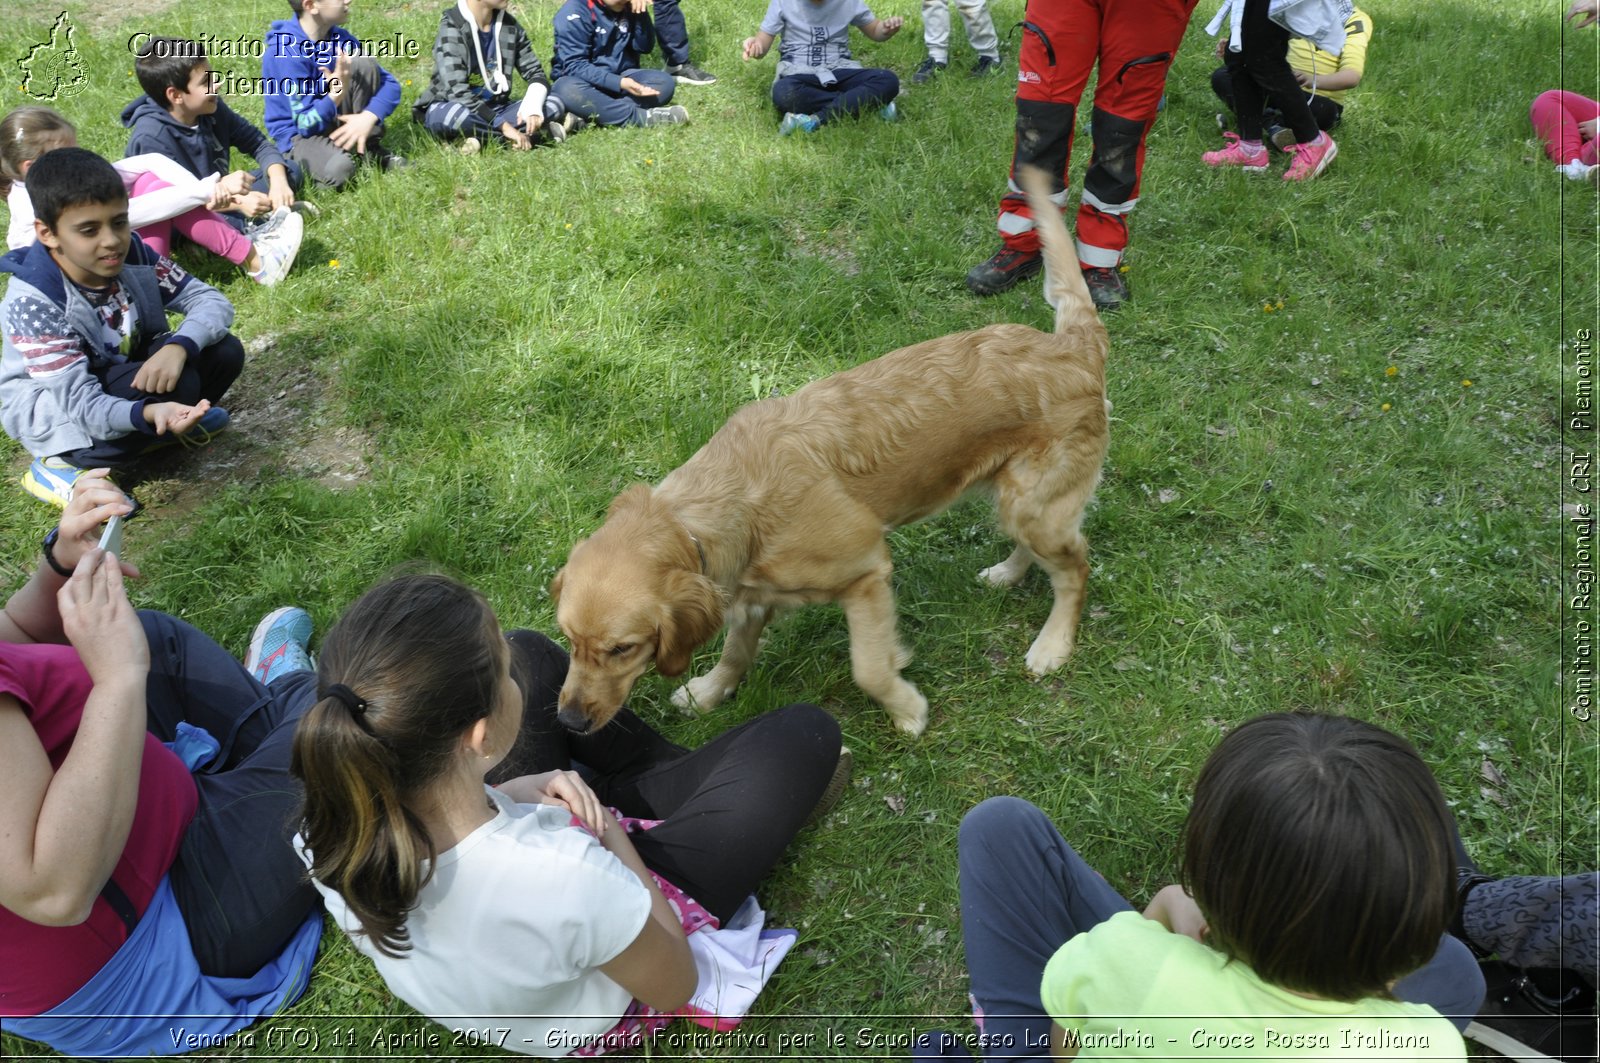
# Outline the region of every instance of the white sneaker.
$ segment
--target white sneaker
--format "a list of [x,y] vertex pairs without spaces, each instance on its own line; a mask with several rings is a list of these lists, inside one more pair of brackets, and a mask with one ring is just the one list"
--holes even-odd
[[255,248],[262,262],[261,268],[249,274],[252,279],[265,286],[273,286],[283,279],[290,270],[302,242],[305,222],[300,214],[290,212],[271,232],[255,241]]
[[1570,180],[1596,180],[1597,171],[1600,171],[1600,167],[1585,164],[1576,158],[1566,164],[1556,166],[1557,170]]

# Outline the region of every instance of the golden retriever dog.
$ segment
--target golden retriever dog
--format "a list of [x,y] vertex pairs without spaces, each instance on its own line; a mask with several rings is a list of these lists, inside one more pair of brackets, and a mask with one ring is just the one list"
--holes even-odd
[[559,720],[580,733],[604,726],[625,702],[636,680],[652,666],[667,677],[683,674],[696,650],[726,624],[728,632],[718,664],[674,693],[675,704],[709,711],[734,691],[754,658],[762,630],[778,609],[837,601],[848,623],[853,680],[908,734],[921,734],[927,722],[927,700],[900,672],[911,657],[899,640],[886,531],[937,514],[974,489],[993,493],[1000,526],[1016,543],[1009,557],[978,575],[992,585],[1014,586],[1036,562],[1052,580],[1054,607],[1026,655],[1027,669],[1038,675],[1060,668],[1072,651],[1089,565],[1080,521],[1099,480],[1109,441],[1104,369],[1109,340],[1085,287],[1065,225],[1038,175],[1025,175],[1046,258],[1045,293],[1056,314],[1052,334],[1010,323],[925,341],[739,410],[697,453],[655,487],[634,484],[615,499],[601,528],[575,546],[551,586],[558,624],[571,646],[571,664],[559,698]]

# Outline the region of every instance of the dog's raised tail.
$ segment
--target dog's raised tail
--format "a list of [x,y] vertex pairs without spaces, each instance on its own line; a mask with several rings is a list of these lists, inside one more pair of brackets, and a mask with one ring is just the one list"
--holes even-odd
[[1049,181],[1044,172],[1033,166],[1020,167],[1018,177],[1028,200],[1041,243],[1044,263],[1044,292],[1046,300],[1056,311],[1055,332],[1060,333],[1071,327],[1100,323],[1077,260],[1074,242],[1064,222],[1060,208],[1052,201]]

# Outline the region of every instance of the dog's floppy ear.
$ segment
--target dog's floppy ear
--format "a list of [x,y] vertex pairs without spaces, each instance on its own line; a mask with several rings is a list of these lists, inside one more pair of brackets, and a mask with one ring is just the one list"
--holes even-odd
[[656,668],[663,676],[674,677],[683,673],[688,667],[695,650],[710,639],[722,625],[724,609],[723,593],[713,582],[700,574],[678,570],[670,573],[666,579],[664,608],[658,626],[658,641],[655,659]]
[[559,602],[565,571],[565,565],[556,573],[549,586],[549,593],[553,603]]

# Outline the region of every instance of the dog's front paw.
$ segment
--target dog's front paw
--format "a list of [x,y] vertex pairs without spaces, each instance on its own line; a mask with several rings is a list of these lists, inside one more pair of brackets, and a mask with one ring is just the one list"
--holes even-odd
[[1029,672],[1037,676],[1041,676],[1059,669],[1070,657],[1072,646],[1068,644],[1064,645],[1053,640],[1048,641],[1041,635],[1031,646],[1025,658],[1025,663]]
[[892,702],[885,702],[885,706],[896,728],[911,737],[919,737],[926,728],[928,712],[928,702],[913,685],[905,684],[907,692],[897,696]]
[[708,712],[720,705],[732,691],[726,688],[713,675],[709,674],[691,680],[671,694],[671,703],[690,714]]

